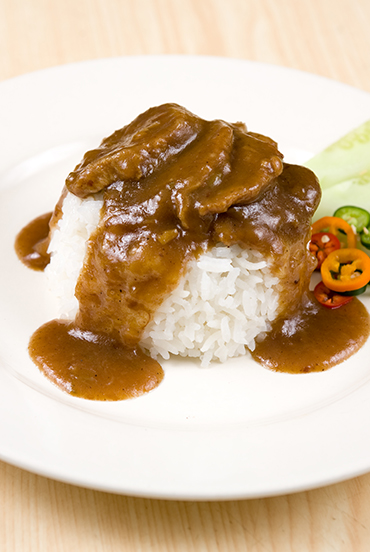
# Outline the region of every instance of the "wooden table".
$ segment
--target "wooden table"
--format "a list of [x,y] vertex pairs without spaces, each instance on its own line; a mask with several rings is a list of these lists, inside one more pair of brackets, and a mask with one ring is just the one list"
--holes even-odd
[[[65,0],[0,0],[0,81],[30,71],[65,63],[103,57],[138,54],[196,54],[235,57],[287,66],[330,77],[370,92],[370,1],[366,0]],[[5,552],[136,551],[252,551],[256,552],[323,551],[361,552],[370,550],[370,474],[346,482],[307,492],[273,498],[225,502],[177,502],[132,498],[84,489],[53,481],[0,462],[0,550]]]

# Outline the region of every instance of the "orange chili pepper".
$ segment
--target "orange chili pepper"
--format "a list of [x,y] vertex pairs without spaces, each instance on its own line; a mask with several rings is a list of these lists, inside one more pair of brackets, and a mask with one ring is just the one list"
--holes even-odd
[[321,266],[321,273],[322,279],[327,288],[334,291],[343,292],[357,290],[367,285],[370,280],[370,259],[368,255],[360,249],[350,248],[343,248],[331,252],[324,261]]
[[327,231],[333,234],[339,238],[343,235],[342,232],[346,233],[347,241],[347,248],[356,248],[356,236],[350,224],[345,221],[345,220],[338,217],[330,216],[326,216],[321,218],[312,224],[311,230],[313,234],[320,232]]

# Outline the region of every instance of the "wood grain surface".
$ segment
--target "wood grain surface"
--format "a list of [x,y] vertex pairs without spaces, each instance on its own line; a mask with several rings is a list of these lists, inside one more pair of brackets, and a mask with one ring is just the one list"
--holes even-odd
[[[0,80],[43,68],[76,61],[114,56],[144,54],[186,54],[228,56],[287,66],[326,76],[370,92],[370,0],[13,0],[0,0]],[[11,552],[96,552],[136,551],[279,552],[363,552],[370,550],[370,474],[317,490],[285,496],[254,500],[223,502],[187,502],[141,499],[88,490],[47,479],[0,462],[0,552]]]

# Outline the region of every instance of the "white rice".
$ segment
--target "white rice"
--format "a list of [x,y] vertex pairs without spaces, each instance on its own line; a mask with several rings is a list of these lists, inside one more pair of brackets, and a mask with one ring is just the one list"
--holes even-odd
[[[279,279],[271,274],[268,264],[258,251],[241,249],[238,245],[228,247],[220,245],[203,254],[189,264],[185,275],[174,292],[166,298],[145,330],[141,344],[154,358],[168,359],[171,354],[199,358],[204,367],[214,360],[225,362],[228,358],[244,355],[247,349],[254,350],[256,340],[260,340],[270,328],[278,312],[279,300]],[[63,202],[63,215],[54,231],[50,245],[51,261],[45,272],[52,292],[59,301],[59,317],[74,318],[79,306],[74,292],[77,279],[83,265],[87,240],[98,223],[102,200],[94,197],[82,200],[69,193]]]
[[74,294],[78,277],[83,265],[86,249],[87,240],[98,224],[103,201],[92,196],[83,200],[72,194],[68,193],[64,200],[62,208],[63,215],[59,220],[57,226],[53,232],[48,251],[51,255],[51,259],[45,270],[49,289],[57,299],[58,317],[74,319],[78,309],[78,301]]

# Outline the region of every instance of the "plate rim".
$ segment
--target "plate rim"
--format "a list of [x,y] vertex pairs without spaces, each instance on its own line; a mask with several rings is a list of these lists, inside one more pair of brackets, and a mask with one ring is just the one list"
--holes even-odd
[[[4,461],[35,473],[61,481],[72,484],[109,492],[143,497],[182,500],[226,500],[272,496],[305,490],[319,486],[330,484],[364,473],[370,469],[370,450],[368,459],[359,461],[345,474],[334,473],[318,480],[314,478],[303,483],[293,479],[288,484],[276,483],[275,487],[256,490],[249,493],[245,487],[238,490],[234,489],[228,493],[225,489],[212,492],[208,486],[206,490],[197,492],[192,488],[188,493],[182,484],[182,492],[166,490],[153,486],[149,488],[131,488],[127,483],[116,486],[106,480],[94,481],[87,476],[84,481],[81,475],[75,476],[61,471],[60,464],[57,469],[47,466],[38,466],[13,452],[0,451],[0,456]],[[199,64],[215,63],[243,65],[246,67],[263,68],[263,71],[283,72],[292,76],[299,75],[304,79],[315,80],[323,84],[341,88],[350,94],[362,94],[370,104],[370,93],[326,77],[283,66],[278,66],[244,59],[213,56],[174,55],[156,55],[121,56],[69,63],[23,74],[0,82],[0,102],[3,88],[23,86],[25,81],[39,78],[43,79],[53,73],[75,71],[88,65],[91,67],[99,65],[123,63],[127,60],[144,62],[148,60],[152,63],[175,62],[185,61],[189,63],[193,62]],[[45,396],[41,401],[46,404],[50,402],[50,397]],[[11,381],[10,388],[14,384],[19,389],[19,382]],[[82,420],[87,413],[83,413],[77,417]],[[330,411],[330,405],[325,408]],[[199,435],[203,432],[198,430]]]

